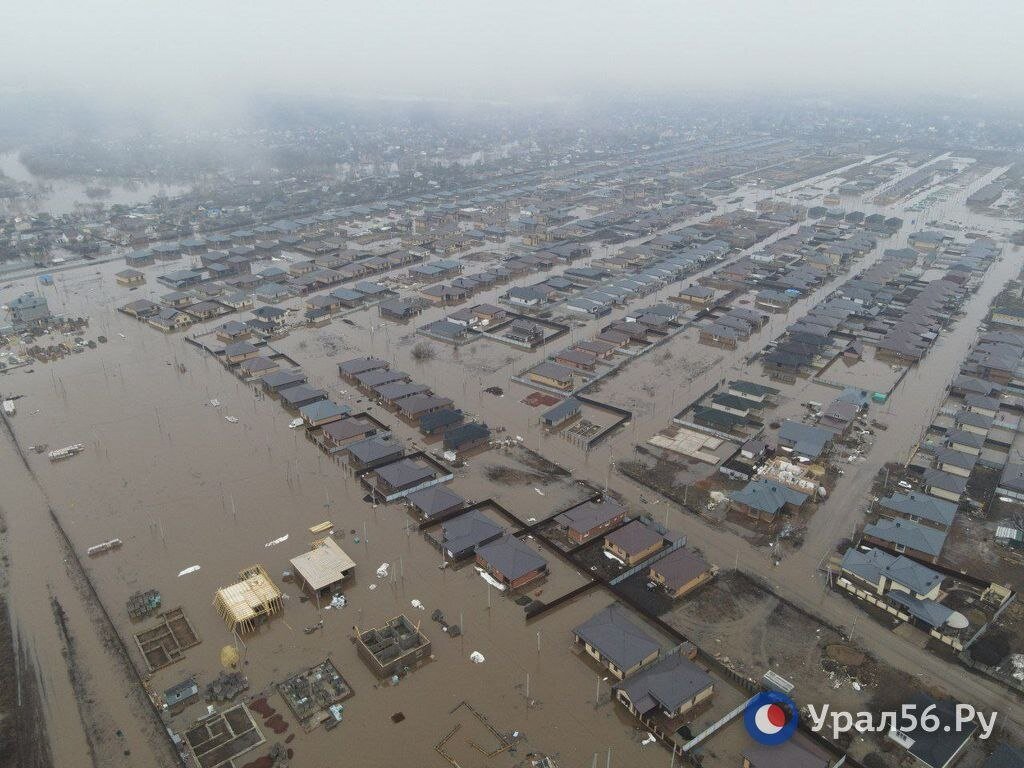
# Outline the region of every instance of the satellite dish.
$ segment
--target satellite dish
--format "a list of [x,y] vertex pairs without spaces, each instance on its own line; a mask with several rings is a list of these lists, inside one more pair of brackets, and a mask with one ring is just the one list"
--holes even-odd
[[953,629],[966,629],[969,625],[969,621],[964,615],[958,612],[954,611],[946,621],[946,624]]

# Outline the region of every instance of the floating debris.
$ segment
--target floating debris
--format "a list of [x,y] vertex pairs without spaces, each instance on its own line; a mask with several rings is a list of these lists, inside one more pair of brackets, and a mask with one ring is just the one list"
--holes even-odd
[[284,535],[266,543],[264,548],[268,548],[284,542],[289,539],[289,533]]
[[85,450],[84,444],[75,444],[51,451],[48,455],[50,461],[57,461],[69,458]]
[[229,422],[230,423],[238,423],[239,420],[238,417],[230,416],[225,416],[225,420]]
[[127,611],[130,618],[134,620],[138,620],[144,618],[157,610],[161,606],[162,600],[161,593],[153,588],[144,592],[136,592],[127,601]]
[[90,556],[96,556],[121,547],[123,542],[119,538],[115,538],[87,548],[87,554]]

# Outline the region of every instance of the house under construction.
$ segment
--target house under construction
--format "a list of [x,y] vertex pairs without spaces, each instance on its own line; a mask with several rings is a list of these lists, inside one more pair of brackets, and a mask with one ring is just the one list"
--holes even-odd
[[419,631],[419,624],[413,624],[404,614],[387,621],[382,627],[363,631],[356,630],[357,649],[360,656],[380,678],[408,671],[431,654],[431,644],[428,638]]
[[257,564],[239,571],[239,581],[234,584],[218,589],[214,596],[214,604],[230,629],[239,634],[251,633],[259,624],[280,612],[283,607],[282,592],[270,578],[263,567]]

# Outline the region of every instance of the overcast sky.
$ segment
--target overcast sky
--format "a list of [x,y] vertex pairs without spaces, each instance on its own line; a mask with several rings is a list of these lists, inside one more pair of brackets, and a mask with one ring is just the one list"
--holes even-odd
[[1020,0],[927,0],[920,2],[860,0],[650,1],[546,0],[152,0],[8,0],[0,17],[5,29],[0,50],[0,88],[91,88],[115,95],[167,94],[169,98],[276,90],[364,96],[451,98],[548,99],[609,89],[651,91],[763,91],[855,93],[941,93],[1000,100],[1024,100],[1024,3]]

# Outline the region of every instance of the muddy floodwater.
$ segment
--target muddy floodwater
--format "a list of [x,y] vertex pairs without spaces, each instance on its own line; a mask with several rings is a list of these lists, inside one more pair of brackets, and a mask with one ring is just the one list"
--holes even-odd
[[133,181],[123,181],[108,182],[104,180],[87,181],[68,179],[49,179],[36,176],[22,161],[18,152],[0,153],[0,174],[18,182],[28,184],[33,195],[33,201],[29,207],[35,210],[44,210],[54,215],[61,215],[73,212],[78,206],[99,205],[130,205],[147,202],[156,195],[180,195],[188,189],[183,185]]
[[[163,726],[180,731],[206,710],[199,701],[172,715],[151,710],[142,687],[159,693],[191,677],[203,687],[220,673],[222,648],[237,647],[252,699],[265,696],[287,725],[279,734],[259,718],[268,743],[236,761],[240,768],[280,741],[291,751],[295,768],[344,765],[446,765],[434,746],[457,725],[468,730],[465,701],[502,733],[517,733],[516,749],[485,761],[462,744],[464,765],[528,766],[530,754],[552,755],[561,767],[589,765],[595,755],[615,766],[665,766],[670,756],[660,746],[640,746],[646,734],[611,700],[608,675],[572,650],[572,628],[613,601],[600,587],[534,621],[526,621],[522,607],[489,587],[472,567],[445,568],[402,504],[371,505],[358,481],[308,441],[275,399],[261,397],[180,334],[164,335],[114,310],[117,304],[165,293],[152,279],[136,292],[114,285],[113,274],[124,267],[114,263],[65,271],[44,291],[54,311],[91,317],[86,339],[103,334],[109,341],[53,363],[15,370],[0,380],[5,395],[23,395],[0,442],[12,625],[29,643],[23,685],[45,717],[54,766],[161,766],[175,763]],[[371,404],[337,377],[337,362],[359,355],[377,354],[520,444],[471,455],[449,485],[468,500],[494,499],[522,521],[546,517],[606,487],[621,494],[634,512],[647,511],[687,534],[713,560],[730,566],[741,562],[795,602],[845,623],[850,609],[820,596],[814,566],[834,540],[847,533],[872,470],[908,451],[965,352],[992,297],[1020,268],[1019,252],[1007,250],[955,326],[948,330],[877,415],[890,425],[864,466],[841,480],[836,497],[818,514],[804,549],[776,568],[766,554],[663,501],[645,506],[652,494],[615,473],[614,467],[712,385],[727,377],[758,378],[745,359],[783,331],[788,321],[780,316],[736,351],[699,346],[694,329],[684,331],[597,386],[594,396],[635,412],[631,422],[590,454],[538,428],[539,409],[521,402],[531,391],[511,379],[553,350],[526,352],[487,339],[456,348],[433,341],[433,359],[414,358],[415,328],[446,313],[431,308],[409,326],[383,321],[372,307],[318,329],[302,328],[274,343],[335,399],[359,412]],[[329,519],[356,567],[342,608],[320,611],[283,574],[314,538],[308,528]],[[329,657],[354,690],[338,727],[305,734],[272,686]],[[175,663],[150,674],[132,636],[152,622],[131,623],[124,606],[133,592],[159,589],[165,609],[181,607],[201,640]],[[433,659],[396,682],[377,679],[357,654],[352,635],[404,613],[431,639]],[[258,563],[285,592],[283,612],[244,640],[233,636],[213,606],[213,592]],[[589,576],[549,553],[550,576],[526,592],[545,602],[587,583]],[[416,448],[430,448],[419,433],[376,406],[370,411]],[[78,444],[86,448],[70,460],[52,463],[29,447]],[[852,267],[858,272],[918,227],[908,221],[904,231]],[[796,318],[849,276],[843,275],[790,310]],[[436,609],[462,628],[461,637],[449,637],[430,616]],[[993,685],[967,681],[970,696],[1000,701]],[[910,652],[883,641],[874,650],[894,663]],[[605,320],[573,326],[570,339],[589,338]],[[117,538],[121,547],[93,558],[88,547]],[[478,295],[473,302],[495,301],[496,290]],[[36,286],[25,279],[13,285],[14,293]],[[667,298],[675,286],[647,299],[649,303]],[[188,329],[201,334],[216,323]]]

